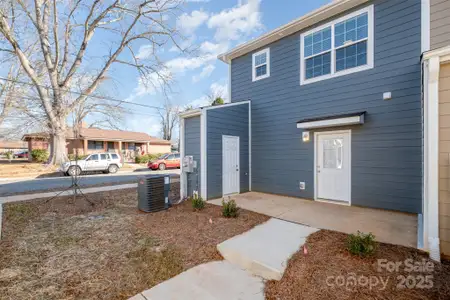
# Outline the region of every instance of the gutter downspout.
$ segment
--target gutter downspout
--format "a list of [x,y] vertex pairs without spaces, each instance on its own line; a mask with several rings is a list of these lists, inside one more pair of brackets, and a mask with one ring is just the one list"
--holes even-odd
[[439,146],[439,76],[440,60],[439,56],[434,56],[424,60],[423,64],[424,70],[424,234],[425,250],[429,251],[430,256],[433,260],[440,261],[439,217]]

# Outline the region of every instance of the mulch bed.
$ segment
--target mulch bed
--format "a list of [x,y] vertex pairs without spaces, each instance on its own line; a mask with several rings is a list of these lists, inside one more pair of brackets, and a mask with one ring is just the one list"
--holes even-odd
[[[447,261],[439,264],[429,260],[426,254],[418,250],[401,246],[380,243],[376,253],[372,257],[362,258],[351,255],[346,249],[347,234],[322,230],[309,236],[306,244],[307,254],[302,250],[298,251],[289,261],[286,271],[281,281],[268,281],[265,288],[266,299],[273,300],[308,299],[397,299],[401,300],[422,299],[450,299],[450,265]],[[430,263],[434,268],[409,270],[409,263],[405,264],[405,259],[411,259],[413,263]],[[379,271],[379,259],[383,259],[388,262],[400,262],[398,270],[383,268]]]
[[[73,202],[72,197],[60,197],[46,203],[45,199],[25,202],[4,204],[3,233],[0,249],[0,299],[126,299],[178,274],[196,265],[209,261],[222,259],[216,249],[217,244],[235,235],[242,233],[267,220],[268,217],[243,210],[237,219],[226,219],[221,216],[221,207],[207,204],[203,211],[194,211],[189,203],[185,202],[166,211],[149,214],[137,211],[137,194],[135,189],[88,194],[89,199],[94,202],[94,207],[80,197]],[[179,183],[174,183],[171,189],[170,198],[174,200],[178,198]]]

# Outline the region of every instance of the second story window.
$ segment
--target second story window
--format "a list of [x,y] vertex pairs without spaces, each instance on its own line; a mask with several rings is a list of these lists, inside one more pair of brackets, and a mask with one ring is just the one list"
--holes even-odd
[[369,69],[373,67],[373,5],[367,7],[311,30],[305,33],[301,34],[301,64],[300,68],[301,72],[300,84],[305,84]]
[[252,64],[252,77],[253,81],[254,81],[266,78],[270,76],[270,48],[265,49],[254,54],[253,53]]

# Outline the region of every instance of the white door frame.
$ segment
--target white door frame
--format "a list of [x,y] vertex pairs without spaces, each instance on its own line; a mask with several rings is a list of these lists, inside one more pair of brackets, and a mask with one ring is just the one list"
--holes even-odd
[[[351,201],[352,197],[351,192],[351,184],[352,180],[351,167],[351,163],[352,159],[351,152],[352,145],[351,140],[351,129],[346,130],[324,131],[314,132],[314,200],[321,202],[327,202],[344,205],[351,206]],[[325,200],[318,198],[318,184],[317,163],[318,139],[319,135],[334,134],[338,134],[341,133],[345,133],[349,134],[349,155],[350,159],[348,163],[349,165],[349,201],[347,202],[335,201],[331,201]]]
[[225,179],[224,172],[224,167],[225,161],[223,158],[224,149],[223,147],[225,138],[237,138],[238,144],[237,149],[238,157],[237,155],[237,160],[239,167],[238,177],[238,181],[237,190],[238,188],[237,194],[241,193],[240,192],[240,173],[241,169],[240,160],[240,138],[239,136],[223,135],[222,136],[222,197],[226,196],[227,195],[232,195],[236,193],[230,194],[224,194],[224,177]]

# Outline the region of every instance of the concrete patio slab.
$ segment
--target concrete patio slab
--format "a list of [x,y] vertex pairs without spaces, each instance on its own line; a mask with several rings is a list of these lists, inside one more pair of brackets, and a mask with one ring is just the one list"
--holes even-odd
[[[417,226],[418,224],[417,215],[384,210],[341,205],[298,198],[275,195],[255,192],[250,192],[233,196],[233,198],[241,208],[253,211],[277,218],[322,229],[327,229],[347,233],[354,233],[358,230],[364,232],[372,232],[378,241],[412,247],[417,247]],[[207,202],[221,206],[222,199],[216,199]]]
[[[147,300],[177,300],[181,299],[204,300],[227,300],[231,299],[260,300],[264,300],[264,284],[262,279],[251,275],[245,271],[227,261],[216,261],[197,266],[182,273],[181,274],[135,296],[136,297],[140,295]],[[134,300],[143,300],[140,298],[130,298]]]
[[217,249],[226,260],[246,270],[252,274],[270,280],[280,280],[286,268],[288,259],[303,245],[308,235],[318,230],[318,229],[273,218],[240,235],[234,237],[218,245]]

